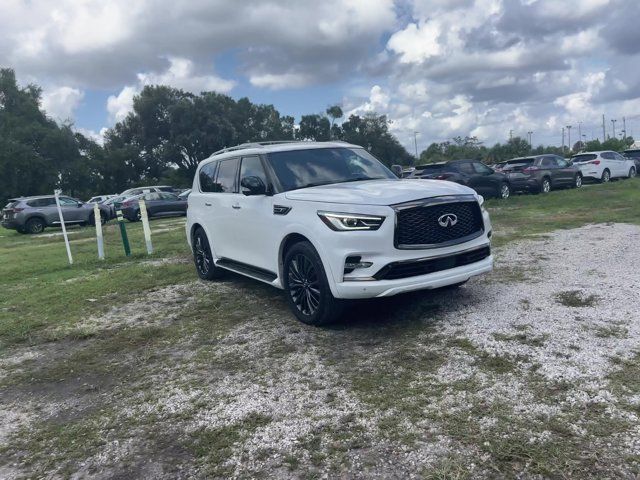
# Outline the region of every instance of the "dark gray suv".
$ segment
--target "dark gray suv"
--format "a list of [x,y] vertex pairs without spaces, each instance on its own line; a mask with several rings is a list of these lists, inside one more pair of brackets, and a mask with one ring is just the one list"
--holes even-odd
[[582,186],[582,174],[579,168],[571,164],[561,157],[556,155],[547,154],[513,159],[496,164],[495,168],[507,176],[514,191],[528,191],[534,193],[547,193],[554,188],[565,187],[578,188]]
[[[21,233],[37,234],[43,232],[46,227],[53,226],[59,226],[60,222],[54,196],[34,196],[10,199],[8,203],[2,211],[2,219],[1,223],[3,227],[16,230]],[[59,198],[65,224],[79,224],[83,225],[94,224],[94,204],[84,202],[65,196],[60,196]],[[100,206],[102,224],[108,219],[108,211]]]

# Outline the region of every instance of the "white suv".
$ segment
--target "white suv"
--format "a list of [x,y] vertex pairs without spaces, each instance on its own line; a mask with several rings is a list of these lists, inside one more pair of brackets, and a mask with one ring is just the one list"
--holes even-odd
[[491,271],[493,263],[490,247],[491,225],[481,197],[465,186],[434,180],[401,180],[361,147],[341,142],[266,142],[258,144],[245,144],[218,152],[199,164],[188,201],[186,231],[199,277],[209,280],[217,278],[227,269],[286,290],[289,304],[296,316],[305,323],[318,325],[330,322],[339,316],[345,300],[389,296],[410,291],[463,284],[470,277]]
[[636,176],[636,169],[634,160],[612,151],[597,151],[593,152],[586,152],[575,155],[571,158],[573,164],[579,168],[583,177],[597,180],[605,183],[609,182],[612,178],[632,178]]

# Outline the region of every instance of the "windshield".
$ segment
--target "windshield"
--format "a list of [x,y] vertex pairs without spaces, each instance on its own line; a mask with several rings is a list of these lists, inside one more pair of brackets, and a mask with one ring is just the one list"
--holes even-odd
[[596,159],[598,155],[592,154],[585,154],[581,155],[577,155],[572,157],[571,160],[573,163],[580,162],[584,162]]
[[362,180],[385,179],[398,179],[393,173],[362,148],[322,148],[320,149],[297,150],[269,153],[267,157],[284,191],[314,186]]

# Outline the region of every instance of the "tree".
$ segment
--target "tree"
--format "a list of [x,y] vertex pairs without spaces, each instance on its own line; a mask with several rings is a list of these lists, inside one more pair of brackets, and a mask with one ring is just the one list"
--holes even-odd
[[328,141],[330,138],[330,134],[331,126],[329,120],[324,116],[317,114],[312,114],[310,115],[303,115],[299,124],[298,138],[303,140],[324,141]]
[[339,137],[340,133],[340,129],[335,127],[335,121],[340,118],[344,116],[342,109],[339,105],[335,105],[327,108],[326,113],[331,119],[330,133],[330,137],[333,138]]

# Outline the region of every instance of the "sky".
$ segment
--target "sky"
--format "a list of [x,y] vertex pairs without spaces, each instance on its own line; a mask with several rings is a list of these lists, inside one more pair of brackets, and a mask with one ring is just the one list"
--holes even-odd
[[475,136],[487,145],[530,133],[534,144],[561,145],[563,127],[571,125],[571,140],[601,138],[603,113],[607,135],[621,134],[624,117],[628,134],[640,137],[640,0],[270,0],[0,0],[0,66],[14,68],[21,86],[33,82],[43,87],[42,107],[57,121],[72,121],[76,129],[97,139],[131,110],[133,97],[146,85],[165,84],[195,93],[213,90],[238,98],[246,96],[253,102],[273,104],[281,113],[296,116],[322,112],[330,105],[340,104],[346,115],[373,112],[388,115],[391,130],[413,154],[415,137],[420,151],[430,144],[459,136]]

